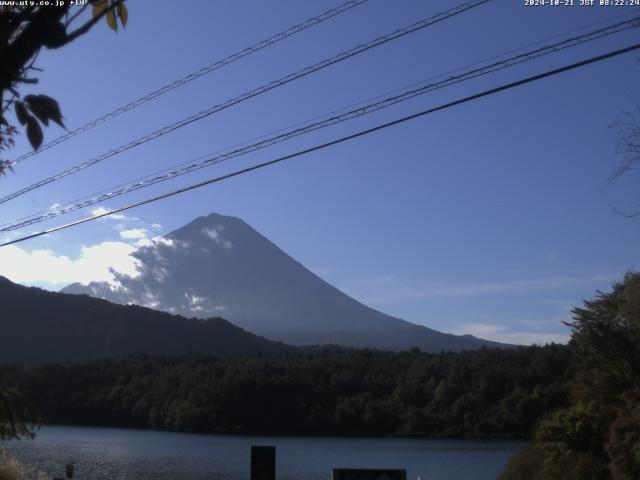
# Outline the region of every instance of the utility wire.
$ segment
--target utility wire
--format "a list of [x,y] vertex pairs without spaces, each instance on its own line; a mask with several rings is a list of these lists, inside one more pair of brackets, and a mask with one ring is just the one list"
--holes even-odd
[[170,83],[165,85],[118,108],[41,146],[37,151],[33,150],[26,153],[13,160],[9,165],[14,166],[39,153],[62,143],[78,135],[117,117],[122,114],[205,75],[270,46],[309,28],[319,24],[366,2],[369,0],[349,0],[341,5],[309,19],[286,30],[276,34],[253,45],[230,55],[222,60],[217,61]]
[[[262,149],[303,134],[379,110],[428,92],[483,75],[490,73],[564,49],[632,28],[634,23],[639,17],[575,37],[480,68],[471,71],[464,74],[448,78],[444,81],[420,86],[419,88],[349,112],[314,123],[256,143],[213,158],[202,157],[133,181],[138,183],[121,184],[119,190],[105,190],[79,200],[0,225],[0,231],[11,231],[84,208],[91,205],[143,188],[240,156]],[[245,142],[239,145],[245,145],[250,142]],[[186,164],[186,168],[178,168]]]
[[44,179],[10,194],[0,198],[0,205],[17,197],[82,170],[123,152],[155,139],[254,97],[286,84],[386,43],[455,16],[493,0],[472,0],[431,17],[424,19],[385,35],[338,54],[313,65],[259,87],[251,91],[229,100],[221,104],[215,105],[205,110],[148,134],[133,141],[115,148],[92,159],[79,164],[71,168]]
[[579,32],[597,26],[635,14],[635,12],[626,12],[558,34],[501,53],[481,60],[446,72],[421,81],[374,96],[324,114],[316,116],[306,121],[300,122],[294,124],[224,148],[219,149],[212,153],[203,155],[191,160],[144,175],[94,193],[80,197],[61,205],[31,214],[0,224],[0,231],[7,226],[21,221],[57,211],[127,185],[151,178],[204,159],[210,156],[253,143],[266,138],[309,123],[385,97],[389,95],[404,91],[422,84],[427,81],[435,80],[496,59],[502,58],[507,55],[525,50],[529,48]]
[[202,187],[283,162],[303,155],[330,147],[400,124],[443,110],[533,82],[621,55],[640,49],[640,42],[636,44],[554,69],[516,81],[509,83],[435,107],[363,130],[349,135],[262,163],[203,181],[121,207],[102,214],[92,216],[0,244],[0,247],[11,245],[69,228],[110,215],[148,204]]
[[635,18],[621,22],[527,52],[454,76],[449,77],[439,82],[426,83],[397,95],[315,122],[309,122],[305,126],[284,132],[223,154],[210,156],[200,161],[194,160],[168,170],[166,173],[133,183],[125,184],[120,188],[100,192],[90,197],[86,197],[81,201],[57,207],[35,215],[0,225],[0,231],[11,231],[85,208],[92,205],[144,188],[241,156],[266,148],[286,140],[384,109],[396,104],[438,89],[491,73],[562,50],[634,28],[634,22],[640,20],[640,16]]

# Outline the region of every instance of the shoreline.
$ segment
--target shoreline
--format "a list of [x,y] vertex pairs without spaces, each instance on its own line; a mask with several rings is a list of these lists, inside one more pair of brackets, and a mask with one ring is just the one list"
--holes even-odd
[[[405,435],[350,435],[328,434],[290,434],[254,433],[193,432],[173,430],[148,428],[133,426],[105,425],[93,424],[53,423],[51,424],[43,424],[36,432],[36,438],[40,430],[51,427],[99,429],[112,430],[120,430],[140,432],[160,433],[203,436],[210,436],[236,438],[245,437],[270,438],[281,438],[286,439],[297,438],[314,439],[312,438],[325,439],[356,439],[379,440],[423,440],[444,441],[493,442],[518,442],[531,443],[532,439],[527,437],[503,436],[471,437],[473,436],[459,437],[435,436]],[[0,448],[2,443],[0,440]]]

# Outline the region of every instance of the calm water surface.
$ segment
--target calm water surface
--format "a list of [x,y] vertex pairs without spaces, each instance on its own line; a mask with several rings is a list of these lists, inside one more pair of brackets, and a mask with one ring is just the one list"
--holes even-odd
[[526,446],[525,442],[391,439],[357,438],[267,437],[197,435],[136,430],[55,426],[43,428],[34,441],[11,442],[1,445],[23,462],[38,465],[40,469],[62,477],[64,463],[76,464],[76,477],[82,479],[118,480],[123,479],[150,480],[245,480],[249,478],[251,445],[273,445],[277,447],[277,477],[281,480],[329,480],[332,467],[357,467],[406,468],[409,480],[495,480],[511,456]]

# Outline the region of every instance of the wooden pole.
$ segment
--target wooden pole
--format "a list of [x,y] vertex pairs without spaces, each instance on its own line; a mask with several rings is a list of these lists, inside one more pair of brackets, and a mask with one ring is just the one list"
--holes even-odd
[[276,450],[275,446],[251,446],[251,480],[275,480],[276,476]]

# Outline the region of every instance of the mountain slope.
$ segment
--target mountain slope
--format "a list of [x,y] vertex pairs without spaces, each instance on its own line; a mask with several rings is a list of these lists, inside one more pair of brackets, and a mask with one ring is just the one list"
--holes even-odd
[[240,219],[216,214],[197,219],[134,253],[140,264],[138,277],[118,276],[118,287],[98,282],[87,285],[73,284],[62,290],[69,293],[84,293],[122,304],[132,303],[188,316],[207,317],[221,315],[243,328],[267,337],[298,345],[311,344],[330,344],[398,350],[416,346],[426,351],[459,350],[501,345],[472,337],[446,334],[383,314],[358,302],[316,276]]
[[16,285],[0,275],[0,363],[7,362],[25,363],[30,362],[76,360],[103,357],[114,357],[137,353],[171,355],[193,352],[209,353],[213,355],[271,353],[281,353],[294,349],[279,343],[270,341],[247,332],[220,318],[206,320],[190,319],[137,306],[123,306],[87,296],[71,295]]

